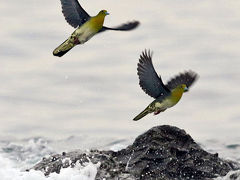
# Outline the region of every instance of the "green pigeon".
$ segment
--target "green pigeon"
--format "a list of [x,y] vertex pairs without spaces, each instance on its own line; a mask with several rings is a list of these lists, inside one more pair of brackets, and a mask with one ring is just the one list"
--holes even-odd
[[154,98],[155,100],[146,107],[140,114],[136,116],[133,120],[136,121],[142,118],[148,114],[153,112],[155,116],[156,115],[177,104],[181,98],[183,93],[187,91],[188,91],[189,87],[193,84],[198,77],[198,76],[195,72],[191,71],[186,71],[173,78],[165,85],[164,85],[162,81],[161,76],[158,76],[153,66],[152,61],[152,54],[149,49],[148,53],[145,49],[140,56],[140,57],[137,70],[138,72],[139,80],[139,84],[145,93]]
[[61,0],[62,10],[64,16],[67,22],[76,29],[69,38],[65,41],[53,51],[53,55],[56,56],[60,57],[67,53],[67,52],[75,46],[79,44],[82,44],[86,42],[96,34],[107,30],[124,31],[126,31],[134,29],[139,25],[139,21],[134,21],[123,24],[118,26],[114,28],[111,28],[103,26],[104,20],[106,15],[110,15],[109,14],[106,10],[102,10],[95,16],[91,17],[81,6],[77,0]]

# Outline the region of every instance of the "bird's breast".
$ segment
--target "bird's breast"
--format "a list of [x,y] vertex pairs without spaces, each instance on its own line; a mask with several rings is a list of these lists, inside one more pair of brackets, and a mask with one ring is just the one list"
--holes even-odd
[[181,98],[182,97],[182,93],[180,92],[181,93],[172,92],[171,95],[170,95],[167,97],[165,99],[163,103],[166,104],[167,107],[171,107],[177,104]]
[[173,96],[173,94],[170,94],[170,95],[155,101],[154,105],[156,109],[164,109],[169,108],[173,106],[178,102],[180,98]]
[[103,26],[104,21],[104,17],[102,16],[94,16],[96,17],[92,17],[89,21],[89,25],[92,26],[90,27],[96,30],[98,32]]
[[174,105],[175,105],[173,101],[171,101],[171,99],[166,98],[162,100],[157,101],[159,100],[157,100],[153,103],[153,107],[154,111],[162,110],[173,106]]
[[97,32],[97,31],[89,26],[86,26],[84,23],[84,25],[75,30],[75,31],[72,36],[73,38],[74,36],[74,42],[76,42],[78,44],[82,44],[84,43],[94,36]]
[[167,108],[169,108],[175,105],[177,102],[176,103],[173,99],[169,98],[167,98],[162,101],[162,105]]
[[104,18],[99,17],[95,16],[97,17],[93,17],[88,21],[81,26],[79,27],[73,32],[72,37],[73,37],[73,41],[77,43],[78,44],[82,44],[89,40],[91,38],[102,28],[104,20]]

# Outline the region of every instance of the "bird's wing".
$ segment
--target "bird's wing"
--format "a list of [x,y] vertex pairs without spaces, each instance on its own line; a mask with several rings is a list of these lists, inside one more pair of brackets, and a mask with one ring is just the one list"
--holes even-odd
[[87,21],[90,17],[87,12],[83,9],[77,0],[61,0],[62,10],[62,12],[66,20],[69,24],[75,28],[80,25],[81,25]]
[[98,33],[108,30],[123,31],[127,31],[135,29],[140,23],[138,22],[140,21],[130,21],[132,22],[128,22],[124,24],[119,25],[119,26],[111,28],[103,26],[102,28]]
[[176,76],[169,81],[168,82],[166,86],[167,88],[171,90],[175,88],[179,85],[184,84],[189,88],[194,82],[198,77],[198,75],[194,72],[190,70],[191,71],[187,71]]
[[140,57],[137,69],[139,78],[139,84],[145,93],[156,99],[157,98],[162,95],[165,95],[169,93],[170,92],[168,88],[166,88],[162,81],[160,76],[158,76],[153,66],[152,61],[152,54],[149,50],[147,53],[146,49],[140,56]]

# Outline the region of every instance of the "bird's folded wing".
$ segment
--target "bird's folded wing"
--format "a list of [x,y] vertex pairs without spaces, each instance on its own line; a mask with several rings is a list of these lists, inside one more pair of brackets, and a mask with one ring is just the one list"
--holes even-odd
[[103,26],[101,30],[100,29],[99,33],[107,30],[123,31],[127,31],[135,29],[140,23],[138,22],[140,21],[134,21],[130,22],[120,25],[116,27],[111,28]]
[[81,25],[87,21],[90,17],[87,12],[83,9],[77,0],[61,0],[62,7],[62,11],[65,18],[68,23],[75,28],[80,25]]
[[179,85],[184,84],[189,88],[194,82],[198,77],[198,76],[195,72],[191,71],[187,71],[185,72],[180,74],[173,78],[169,81],[168,82],[166,86],[167,88],[171,90],[175,88]]
[[154,98],[158,98],[159,96],[168,94],[170,91],[166,88],[161,79],[162,78],[158,76],[153,66],[152,61],[152,55],[149,50],[148,52],[145,50],[140,57],[137,69],[139,78],[139,83],[144,92]]

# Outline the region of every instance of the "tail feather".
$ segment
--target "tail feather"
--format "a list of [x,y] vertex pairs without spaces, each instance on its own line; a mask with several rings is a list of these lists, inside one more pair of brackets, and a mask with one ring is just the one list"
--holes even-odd
[[60,45],[53,51],[53,55],[56,56],[61,57],[74,47],[75,45],[74,43],[70,42],[70,39],[68,39],[65,41]]
[[137,121],[139,120],[145,116],[149,113],[149,111],[148,107],[138,115],[132,120]]

